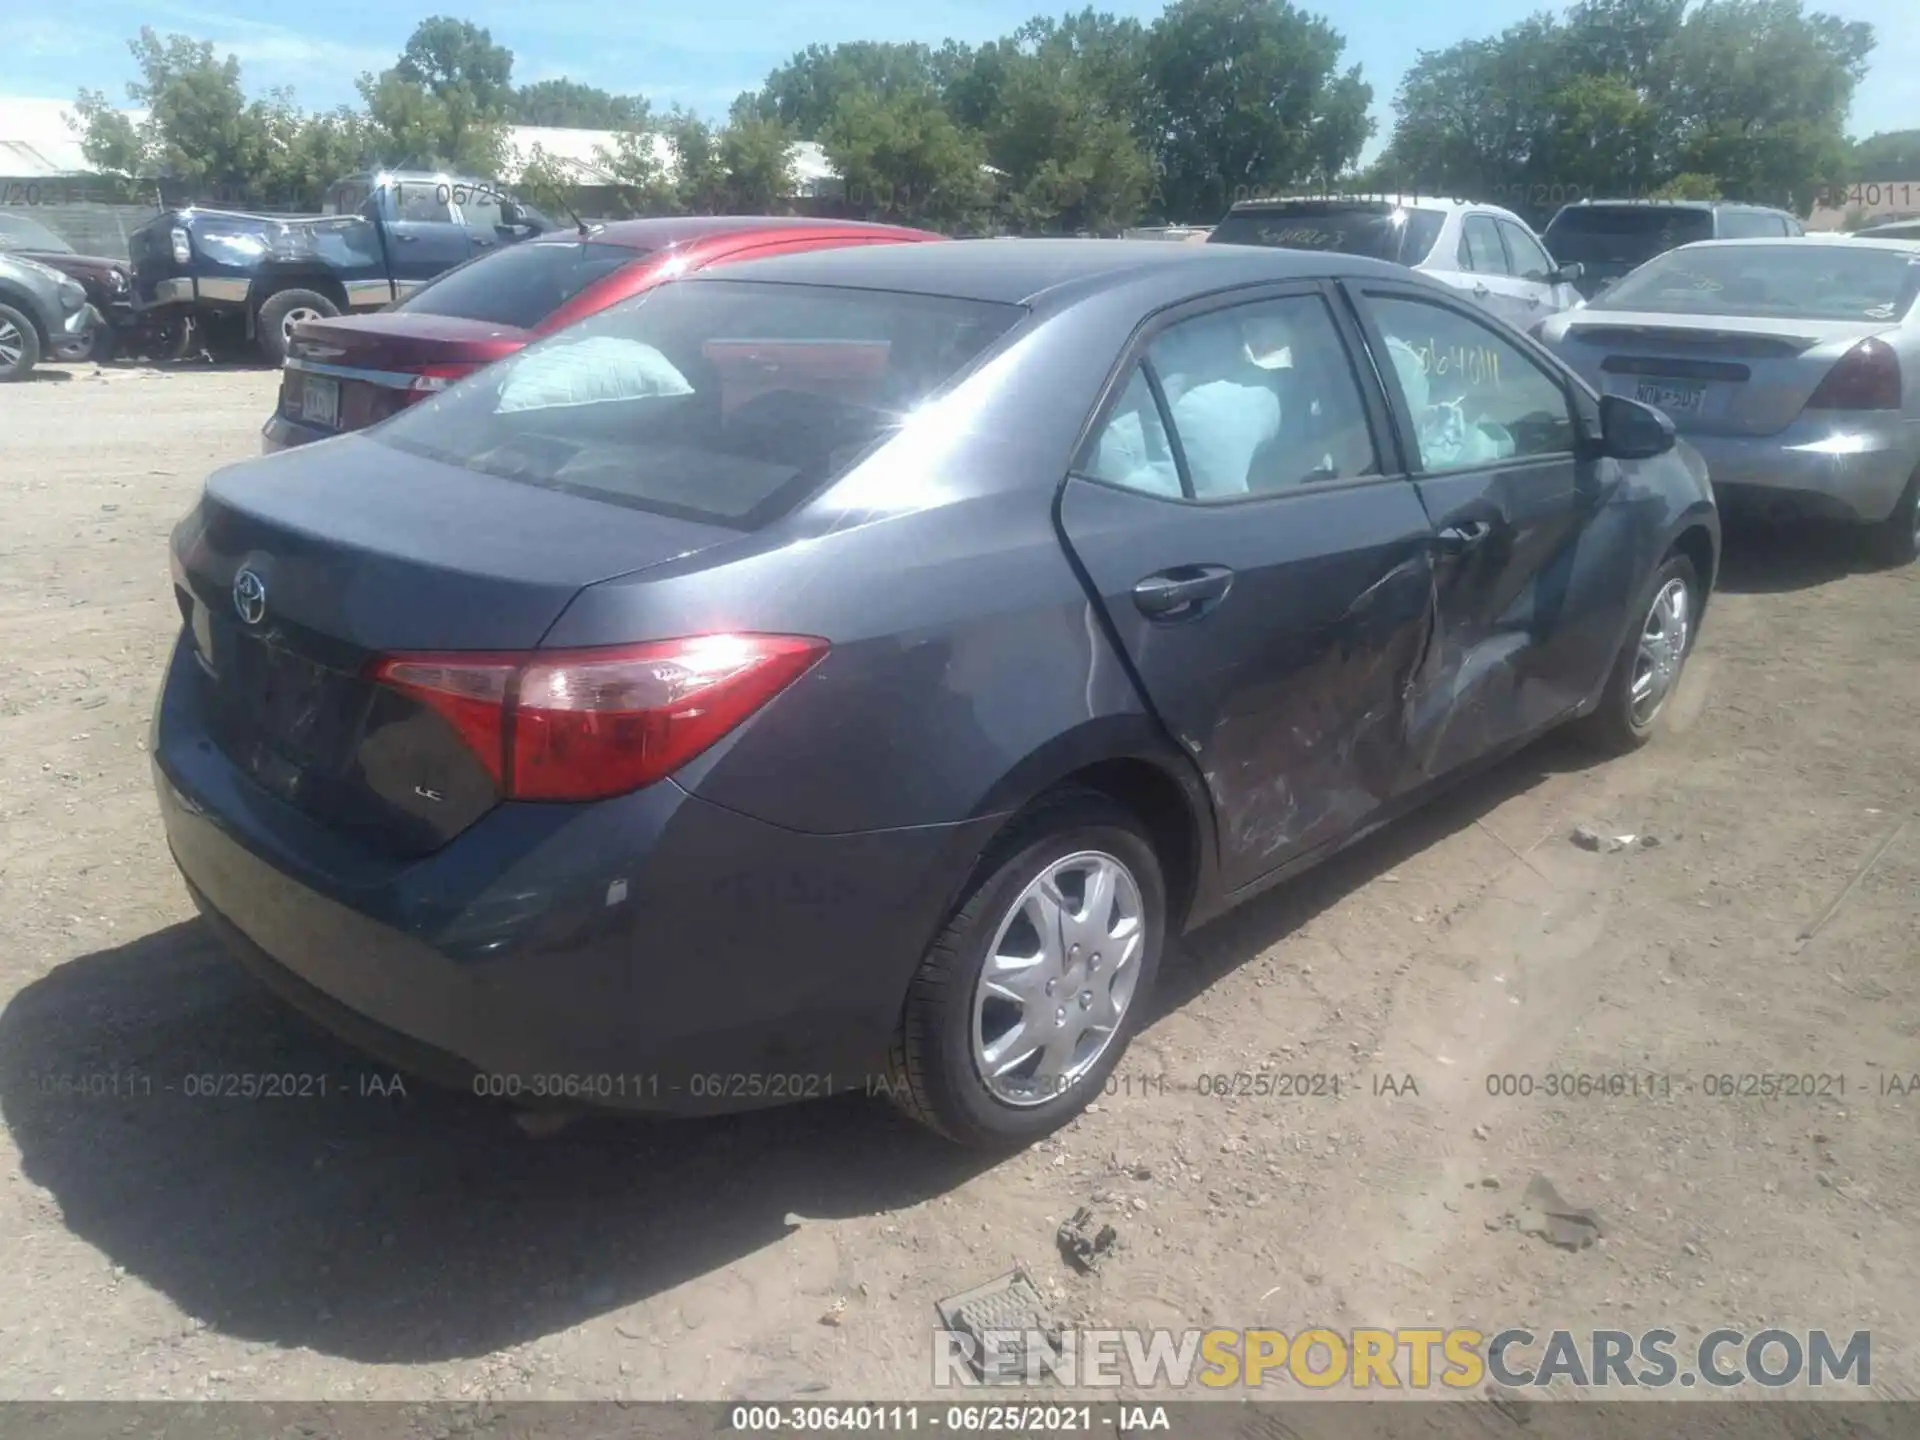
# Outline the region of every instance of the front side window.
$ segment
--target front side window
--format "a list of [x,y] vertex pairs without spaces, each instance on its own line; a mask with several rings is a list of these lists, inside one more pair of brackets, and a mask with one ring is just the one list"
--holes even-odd
[[765,524],[853,466],[947,385],[1026,313],[1022,307],[891,292],[716,280],[672,282],[565,328],[364,433],[370,440],[489,475],[614,503],[748,530]]
[[449,187],[428,181],[407,181],[396,185],[397,206],[396,217],[402,222],[452,223],[453,218],[449,200]]
[[1464,219],[1459,258],[1464,268],[1481,274],[1501,274],[1506,272],[1506,262],[1499,235],[1492,218],[1484,215],[1470,215]]
[[1501,221],[1499,226],[1514,273],[1527,280],[1544,283],[1554,267],[1546,253],[1530,234],[1513,222]]
[[504,223],[501,199],[496,193],[479,187],[458,187],[457,198],[465,224],[470,228],[491,232]]
[[1436,473],[1522,458],[1569,453],[1575,446],[1575,432],[1568,397],[1559,381],[1495,330],[1448,307],[1420,300],[1369,292],[1364,302],[1382,333],[1398,385],[1414,425],[1422,471]]
[[[1362,401],[1345,346],[1322,298],[1305,294],[1237,306],[1174,324],[1151,342],[1146,357],[1166,399],[1166,415],[1155,407],[1150,388],[1136,372],[1096,444],[1092,474],[1135,488],[1208,500],[1284,491],[1299,485],[1380,473]],[[1184,469],[1174,469],[1175,449],[1163,442],[1168,415]]]

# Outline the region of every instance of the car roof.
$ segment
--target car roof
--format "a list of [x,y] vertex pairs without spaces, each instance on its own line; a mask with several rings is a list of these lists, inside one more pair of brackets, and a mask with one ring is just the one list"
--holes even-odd
[[[870,234],[879,237],[928,239],[937,238],[932,232],[878,223],[784,216],[672,216],[609,222],[593,228],[590,240],[648,250],[662,249],[724,235],[745,237],[762,233],[776,237],[795,233],[822,236]],[[577,238],[576,232],[562,229],[542,239],[566,240]]]
[[1790,216],[1791,212],[1782,208],[1742,202],[1713,200],[1681,199],[1618,198],[1594,197],[1568,202],[1562,207],[1563,211],[1603,207],[1614,208],[1720,210],[1752,211],[1775,215]]
[[1267,212],[1300,203],[1323,204],[1346,202],[1363,205],[1389,205],[1442,211],[1451,215],[1477,211],[1489,212],[1524,223],[1517,214],[1503,207],[1487,202],[1392,192],[1372,193],[1336,193],[1321,195],[1295,195],[1251,198],[1237,202],[1231,207],[1230,214]]
[[1245,284],[1346,275],[1407,279],[1406,267],[1354,256],[1227,244],[1172,244],[1154,240],[997,238],[958,240],[935,246],[907,245],[840,248],[750,261],[688,278],[700,283],[763,281],[897,291],[997,303],[1032,305],[1052,293],[1096,291],[1127,278],[1163,274],[1168,292],[1198,294]]
[[1728,238],[1696,241],[1674,248],[1689,251],[1743,247],[1789,246],[1796,248],[1811,246],[1841,246],[1850,249],[1866,246],[1913,254],[1917,242],[1893,237],[1873,237],[1841,232],[1816,232],[1797,236],[1783,236]]

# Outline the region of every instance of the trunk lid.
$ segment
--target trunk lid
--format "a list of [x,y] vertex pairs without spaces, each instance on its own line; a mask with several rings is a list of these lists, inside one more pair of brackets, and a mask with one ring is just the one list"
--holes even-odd
[[1896,327],[1871,321],[1699,316],[1586,308],[1577,312],[1564,331],[1557,351],[1599,391],[1647,401],[1668,413],[1682,433],[1759,436],[1777,433],[1800,416],[1808,400],[1836,362],[1859,341]]
[[297,329],[289,346],[279,400],[279,411],[290,420],[334,432],[361,430],[430,392],[435,381],[446,381],[512,353],[533,339],[528,331],[496,323],[432,315],[394,312],[309,322]]
[[[411,455],[360,437],[303,447],[217,473],[173,538],[175,589],[202,671],[209,731],[220,748],[267,792],[327,824],[392,853],[418,855],[439,847],[497,804],[498,794],[485,768],[442,718],[408,697],[365,680],[364,669],[375,656],[399,651],[532,650],[572,598],[584,587],[716,545],[738,532],[523,485]],[[236,585],[245,570],[259,582]]]

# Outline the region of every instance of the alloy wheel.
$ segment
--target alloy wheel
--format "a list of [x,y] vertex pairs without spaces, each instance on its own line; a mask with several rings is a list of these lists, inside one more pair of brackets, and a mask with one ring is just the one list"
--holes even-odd
[[283,338],[290,341],[295,327],[301,324],[328,318],[313,307],[300,306],[289,310],[282,320],[281,327]]
[[19,363],[25,352],[25,337],[16,325],[10,321],[0,320],[0,368],[11,368]]
[[1022,890],[998,926],[977,982],[972,1010],[973,1058],[978,1075],[994,1098],[1013,1106],[1038,1106],[1063,1094],[1096,1066],[1120,1032],[1141,974],[1145,929],[1141,890],[1126,864],[1104,851],[1081,851],[1056,860]]
[[1642,729],[1651,724],[1670,695],[1676,683],[1688,651],[1692,609],[1689,585],[1677,576],[1668,580],[1655,596],[1644,621],[1636,652],[1629,699],[1633,724]]

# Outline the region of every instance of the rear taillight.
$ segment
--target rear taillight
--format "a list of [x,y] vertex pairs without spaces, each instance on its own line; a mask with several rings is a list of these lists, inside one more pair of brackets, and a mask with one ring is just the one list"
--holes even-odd
[[371,666],[371,678],[420,701],[440,714],[485,764],[504,797],[526,800],[578,801],[626,793],[666,776],[718,741],[786,688],[827,652],[828,642],[810,637],[751,634],[721,634],[630,646],[505,654],[453,653],[383,657]]
[[1901,408],[1902,378],[1897,353],[1882,340],[1870,337],[1859,342],[1846,352],[1826,375],[1806,405],[1808,409],[1843,410],[1897,410]]
[[410,404],[437,393],[480,367],[472,364],[440,364],[422,366],[413,371],[410,383],[400,392],[402,404]]

